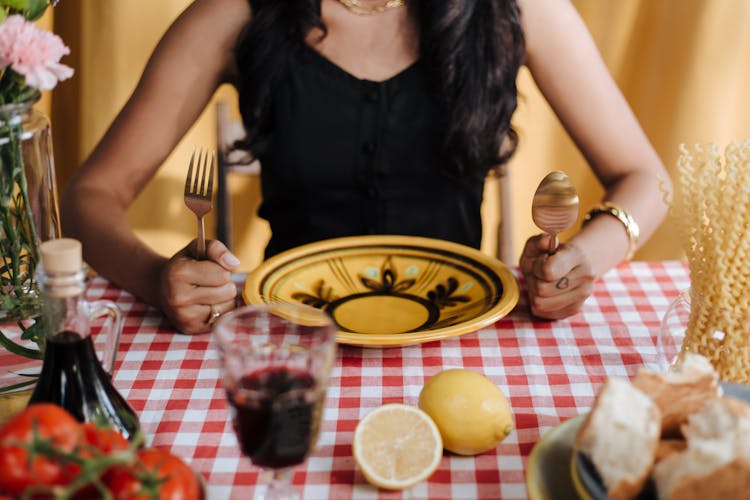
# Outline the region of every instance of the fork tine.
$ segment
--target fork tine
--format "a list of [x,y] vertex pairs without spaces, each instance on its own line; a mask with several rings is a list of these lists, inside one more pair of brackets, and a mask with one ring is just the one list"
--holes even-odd
[[190,159],[188,171],[186,178],[184,191],[186,195],[191,194],[191,184],[195,154],[195,149],[194,149]]
[[201,196],[206,197],[206,178],[208,167],[208,161],[209,151],[206,147],[203,152],[202,159],[203,160],[202,165],[201,182],[200,191],[197,193]]
[[215,165],[216,155],[214,149],[211,152],[211,160],[209,173],[208,186],[206,195],[209,199],[212,198]]
[[192,194],[200,194],[202,189],[201,178],[201,174],[203,167],[203,148],[201,148],[198,153],[197,166],[194,180],[193,185]]

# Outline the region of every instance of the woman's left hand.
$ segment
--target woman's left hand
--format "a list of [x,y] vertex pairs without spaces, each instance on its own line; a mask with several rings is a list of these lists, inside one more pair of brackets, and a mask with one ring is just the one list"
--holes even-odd
[[584,253],[574,245],[562,243],[553,255],[548,254],[551,239],[549,235],[543,234],[532,237],[527,241],[520,259],[520,268],[526,280],[528,291],[528,300],[531,312],[535,316],[546,319],[563,319],[580,311],[583,303],[591,293],[596,276],[592,264]]

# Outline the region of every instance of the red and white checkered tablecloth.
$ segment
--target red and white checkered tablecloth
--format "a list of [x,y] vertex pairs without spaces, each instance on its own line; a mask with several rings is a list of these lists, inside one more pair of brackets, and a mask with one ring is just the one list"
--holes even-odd
[[[489,328],[455,338],[403,348],[369,349],[341,346],[331,377],[321,434],[316,451],[294,475],[293,481],[303,499],[349,498],[364,499],[527,498],[524,469],[528,455],[541,435],[562,421],[589,410],[599,385],[609,376],[631,377],[640,365],[660,367],[655,342],[660,321],[671,300],[690,283],[684,262],[624,263],[598,281],[582,312],[562,322],[531,321],[523,297],[512,313]],[[241,455],[227,416],[226,396],[221,386],[217,356],[208,335],[192,337],[176,334],[160,313],[100,278],[93,278],[88,296],[93,300],[103,298],[115,301],[126,315],[114,383],[138,413],[150,445],[166,448],[183,458],[206,479],[211,500],[251,498],[258,484],[265,485],[265,478]],[[389,401],[416,405],[421,388],[430,376],[451,367],[463,367],[484,373],[508,395],[518,428],[493,451],[474,457],[445,455],[437,471],[428,480],[404,492],[386,492],[369,485],[355,465],[351,451],[352,433],[358,421],[370,410]]]

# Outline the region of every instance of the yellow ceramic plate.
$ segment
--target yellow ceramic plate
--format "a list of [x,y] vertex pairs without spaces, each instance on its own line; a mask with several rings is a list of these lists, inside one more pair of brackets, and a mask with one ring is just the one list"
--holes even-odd
[[371,347],[399,346],[443,339],[475,331],[491,324],[511,311],[519,299],[519,289],[515,277],[503,263],[472,248],[451,242],[420,237],[375,235],[339,238],[308,244],[274,256],[250,273],[245,283],[243,294],[246,303],[257,304],[277,301],[304,303],[327,311],[340,328],[336,339],[343,344]]

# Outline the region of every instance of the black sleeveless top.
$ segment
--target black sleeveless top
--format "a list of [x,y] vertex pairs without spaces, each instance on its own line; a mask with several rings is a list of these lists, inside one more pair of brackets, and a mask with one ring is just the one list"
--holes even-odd
[[460,183],[441,172],[440,164],[440,125],[439,107],[428,91],[425,74],[419,61],[386,81],[376,82],[356,78],[302,42],[292,58],[292,67],[284,81],[273,89],[271,115],[271,141],[260,158],[263,202],[258,214],[270,222],[272,237],[266,249],[266,257],[302,244],[334,237],[373,234],[391,234],[425,236],[453,241],[479,248],[481,239],[480,209],[483,189],[482,180]]

